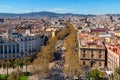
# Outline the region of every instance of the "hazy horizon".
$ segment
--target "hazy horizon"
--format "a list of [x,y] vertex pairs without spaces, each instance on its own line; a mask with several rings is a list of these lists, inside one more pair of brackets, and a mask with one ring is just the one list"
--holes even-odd
[[[16,13],[11,13],[7,12],[3,13],[5,12],[0,12],[0,14],[25,14],[34,13],[45,12],[49,12],[59,14],[70,14],[68,13],[62,13],[49,11],[39,11],[35,12],[28,12]],[[76,13],[69,13],[72,14],[85,15],[104,15],[111,14],[112,15],[111,13],[101,14],[92,14],[82,13],[84,14]],[[120,14],[120,13],[113,13],[113,16],[115,14]]]
[[5,0],[0,0],[0,13],[22,13],[37,12],[46,11],[58,13],[66,13],[83,14],[92,14],[96,15],[111,14],[120,14],[120,5],[119,7],[120,0],[63,0],[65,1],[57,0],[7,0],[3,1]]

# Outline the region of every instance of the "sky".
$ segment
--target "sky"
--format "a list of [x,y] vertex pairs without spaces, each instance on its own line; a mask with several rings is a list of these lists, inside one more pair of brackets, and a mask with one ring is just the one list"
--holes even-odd
[[59,13],[66,13],[83,14],[120,14],[120,0],[0,0],[0,13],[23,13],[34,12],[47,11]]

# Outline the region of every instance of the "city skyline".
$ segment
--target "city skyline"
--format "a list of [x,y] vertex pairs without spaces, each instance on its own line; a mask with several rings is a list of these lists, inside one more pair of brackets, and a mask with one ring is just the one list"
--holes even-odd
[[120,9],[119,3],[120,1],[118,0],[63,0],[65,1],[57,0],[35,0],[37,1],[31,0],[9,0],[3,1],[5,0],[0,0],[0,13],[23,13],[34,12],[47,11],[61,13],[67,13],[82,14],[119,14],[120,12],[119,7]]

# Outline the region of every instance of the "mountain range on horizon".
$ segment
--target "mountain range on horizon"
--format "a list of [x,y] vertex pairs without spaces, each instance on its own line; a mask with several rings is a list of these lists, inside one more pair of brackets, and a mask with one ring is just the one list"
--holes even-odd
[[[15,17],[19,16],[24,17],[42,17],[40,16],[44,17],[43,16],[51,17],[64,16],[75,16],[88,17],[93,17],[97,15],[91,14],[80,14],[66,13],[58,13],[46,11],[41,11],[43,12],[36,12],[22,13],[0,13],[0,17]],[[107,16],[120,16],[120,14],[104,14]]]

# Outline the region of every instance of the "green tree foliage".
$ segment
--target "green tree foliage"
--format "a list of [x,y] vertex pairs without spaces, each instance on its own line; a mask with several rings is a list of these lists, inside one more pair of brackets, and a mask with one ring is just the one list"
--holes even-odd
[[100,80],[105,77],[105,76],[104,72],[101,71],[97,69],[94,69],[90,71],[89,72],[87,76],[87,80],[91,80],[89,79],[92,78],[92,80]]
[[116,67],[114,73],[115,78],[119,80],[120,80],[120,67]]
[[0,75],[0,80],[3,80],[1,77]]
[[67,27],[69,28],[69,33],[71,34],[68,35],[66,40],[65,41],[66,46],[65,46],[67,50],[74,50],[76,43],[77,45],[76,39],[76,35],[77,31],[73,26],[71,23],[67,23]]
[[23,66],[23,61],[19,59],[16,59],[13,64],[13,66],[17,68],[18,69],[22,68]]
[[15,73],[12,72],[9,76],[8,79],[9,80],[15,80]]
[[30,57],[26,57],[23,59],[23,63],[26,67],[26,71],[27,73],[27,68],[28,66],[31,62]]
[[48,66],[50,65],[48,64],[54,60],[54,51],[55,53],[53,46],[54,48],[53,44],[49,44],[45,46],[40,50],[42,51],[38,53],[37,57],[33,62],[34,66],[32,66],[31,71],[33,74],[41,74],[39,75],[43,77],[49,75],[49,71],[50,71]]
[[15,72],[13,72],[9,75],[7,80],[20,80],[20,79],[22,76],[22,72],[19,70]]
[[69,29],[68,28],[65,28],[61,29],[58,33],[57,31],[57,35],[54,37],[49,38],[49,39],[46,46],[42,47],[41,52],[38,53],[37,57],[33,62],[34,66],[32,66],[31,71],[33,74],[41,74],[39,75],[44,76],[49,75],[51,70],[49,68],[49,62],[50,64],[53,60],[54,61],[55,46],[56,42],[60,39],[62,39],[69,33]]
[[72,51],[66,52],[66,56],[65,54],[66,57],[65,58],[64,71],[65,74],[71,76],[75,77],[79,77],[81,73],[81,65],[79,63],[79,59],[77,54]]
[[49,75],[50,71],[48,67],[49,65],[49,61],[47,59],[39,58],[40,59],[36,59],[34,62],[34,64],[31,68],[32,71],[30,72],[33,74],[38,74],[43,78]]
[[67,27],[69,28],[69,32],[70,32],[66,39],[64,43],[66,48],[65,60],[64,69],[64,73],[69,76],[75,77],[79,77],[81,73],[81,66],[79,62],[79,58],[77,53],[75,51],[75,47],[77,43],[76,39],[76,35],[77,31],[76,31],[71,23],[67,23]]
[[57,33],[57,36],[59,40],[65,39],[63,38],[66,37],[69,33],[69,29],[68,28],[64,28],[62,29],[61,30],[61,31]]
[[48,43],[47,41],[47,45],[50,44],[56,44],[54,43],[58,41],[56,40],[58,40],[56,36],[52,38],[49,38]]
[[40,74],[41,76],[45,76],[50,74],[51,72],[52,71],[48,68],[49,64],[50,63],[54,60],[55,46],[55,45],[58,40],[62,40],[65,39],[66,36],[65,44],[68,44],[64,47],[66,47],[68,51],[66,54],[65,60],[65,64],[64,71],[66,75],[68,73],[74,76],[78,76],[77,77],[80,75],[81,71],[81,67],[80,67],[78,55],[76,54],[74,48],[75,50],[75,45],[77,44],[76,41],[76,35],[77,31],[76,31],[71,23],[67,23],[66,25],[67,27],[62,29],[58,32],[57,33],[55,37],[51,38],[49,38],[49,39],[46,46],[42,47],[41,52],[38,53],[37,58],[33,61],[33,65],[34,64],[36,65],[32,66],[31,71],[33,74]]
[[10,66],[10,61],[8,59],[5,64],[6,64],[7,74],[8,76],[8,69]]
[[42,59],[40,58],[48,60],[48,62],[51,62],[54,58],[53,53],[54,55],[54,49],[52,44],[48,44],[48,45],[43,47],[40,53],[39,52],[37,56],[39,60],[39,58]]

